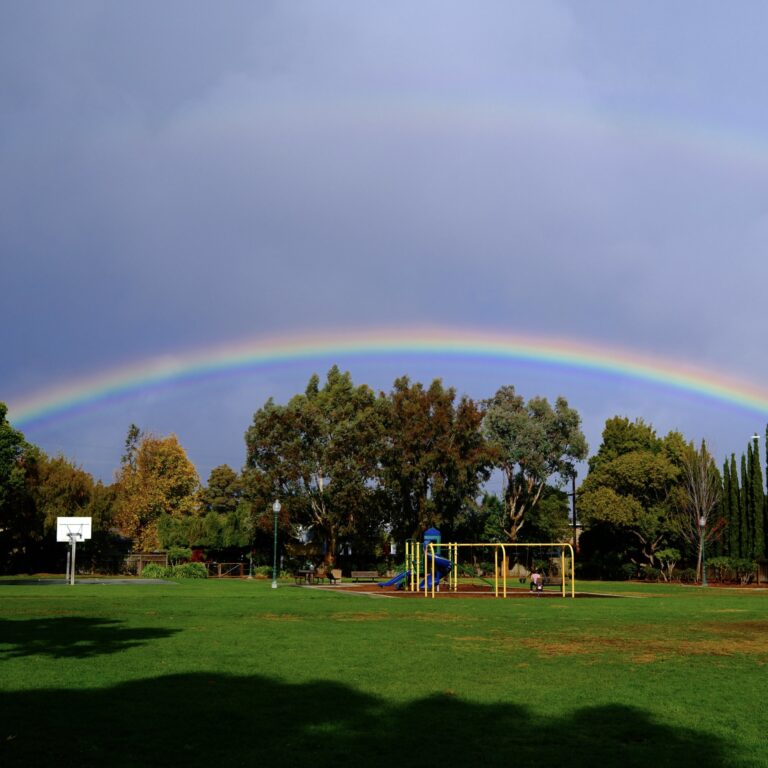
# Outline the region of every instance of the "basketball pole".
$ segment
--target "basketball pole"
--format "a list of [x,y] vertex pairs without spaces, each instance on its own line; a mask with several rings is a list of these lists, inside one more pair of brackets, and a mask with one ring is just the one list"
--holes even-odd
[[69,535],[71,546],[70,571],[70,585],[75,585],[75,571],[76,549],[76,538],[79,534],[72,532]]

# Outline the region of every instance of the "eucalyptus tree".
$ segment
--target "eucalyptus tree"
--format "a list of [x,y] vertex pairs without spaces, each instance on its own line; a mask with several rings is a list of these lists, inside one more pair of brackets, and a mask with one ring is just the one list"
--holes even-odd
[[273,493],[279,495],[292,522],[307,525],[320,532],[327,540],[326,559],[331,563],[335,558],[341,537],[353,535],[364,523],[376,490],[382,436],[381,405],[372,390],[365,385],[355,386],[348,372],[342,373],[336,365],[329,370],[322,388],[318,375],[312,375],[304,393],[293,397],[286,405],[278,405],[271,398],[254,415],[252,424],[246,432],[247,468],[265,478]]
[[396,380],[391,391],[384,400],[384,435],[380,479],[382,492],[388,501],[391,525],[396,535],[407,537],[416,535],[430,526],[441,526],[453,531],[468,521],[479,499],[481,484],[489,478],[492,464],[490,452],[481,432],[482,410],[478,404],[467,396],[458,397],[454,388],[445,388],[438,378],[428,387],[402,376]]
[[502,386],[487,403],[483,421],[483,432],[494,455],[494,463],[503,473],[505,480],[504,500],[506,509],[506,534],[510,541],[516,541],[526,521],[526,514],[538,504],[548,480],[556,476],[561,481],[574,476],[576,463],[587,457],[588,445],[581,429],[581,420],[577,411],[569,406],[566,398],[558,397],[553,408],[546,398],[534,397],[526,403],[513,386]]

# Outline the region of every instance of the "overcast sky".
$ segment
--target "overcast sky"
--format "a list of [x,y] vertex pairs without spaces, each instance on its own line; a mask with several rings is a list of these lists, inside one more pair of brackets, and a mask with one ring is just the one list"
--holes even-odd
[[[765,353],[768,217],[768,57],[765,52],[768,5],[762,2],[649,1],[349,2],[61,2],[0,3],[0,398],[12,405],[33,392],[137,360],[275,333],[429,325],[576,338],[692,363],[768,386],[768,357]],[[217,464],[243,465],[243,431],[268,396],[284,401],[335,359],[281,365],[195,385],[167,387],[23,429],[28,438],[53,454],[60,450],[105,480],[111,478],[130,422],[160,434],[177,433],[204,477]],[[743,450],[752,431],[763,432],[767,416],[657,387],[560,369],[461,360],[339,359],[358,382],[386,390],[401,372],[425,381],[434,376],[478,398],[510,382],[525,396],[563,394],[580,410],[593,451],[606,418],[616,414],[646,418],[662,433],[677,427],[692,439],[708,438],[719,457]]]

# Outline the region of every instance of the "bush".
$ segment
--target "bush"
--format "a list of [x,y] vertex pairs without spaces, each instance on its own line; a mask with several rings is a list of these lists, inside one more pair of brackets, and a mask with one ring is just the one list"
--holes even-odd
[[708,576],[715,581],[726,582],[735,581],[737,578],[735,569],[733,568],[731,558],[723,556],[718,556],[708,560],[706,564]]
[[735,572],[740,584],[748,584],[752,582],[755,576],[755,565],[751,560],[740,558],[731,558],[731,566]]
[[637,566],[633,563],[626,563],[621,565],[621,575],[624,580],[631,580],[637,576]]
[[659,568],[649,566],[643,569],[643,574],[646,581],[658,582],[663,574]]
[[165,579],[171,577],[171,570],[173,569],[161,565],[157,563],[149,563],[142,568],[141,577],[144,578],[148,578]]
[[253,573],[254,577],[271,578],[273,574],[273,566],[269,565],[260,565],[253,568]]
[[697,581],[697,577],[696,570],[692,568],[686,568],[678,571],[677,574],[681,582],[686,583],[694,583]]
[[192,557],[192,550],[188,547],[175,546],[173,547],[169,547],[167,554],[171,564],[175,565],[183,561],[189,561]]
[[208,573],[207,569],[203,563],[195,562],[185,563],[173,566],[171,570],[171,575],[173,578],[192,579],[204,579],[208,577]]

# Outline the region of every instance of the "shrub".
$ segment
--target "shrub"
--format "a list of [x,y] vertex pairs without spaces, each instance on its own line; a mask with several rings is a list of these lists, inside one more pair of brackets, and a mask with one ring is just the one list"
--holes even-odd
[[621,565],[621,575],[624,580],[629,580],[635,578],[637,575],[637,566],[633,563],[626,563]]
[[678,577],[682,583],[695,583],[697,580],[697,574],[695,569],[691,568],[686,568],[678,571]]
[[204,579],[208,577],[207,569],[203,563],[195,562],[185,563],[173,566],[171,574],[172,578],[195,579]]
[[755,565],[751,560],[740,558],[731,558],[731,566],[735,572],[740,584],[748,584],[752,582],[755,576]]
[[708,576],[714,580],[724,582],[733,581],[737,578],[735,569],[733,567],[731,558],[723,556],[717,556],[709,559],[706,564]]
[[662,575],[662,571],[658,568],[649,566],[643,569],[643,573],[645,580],[654,582],[658,582]]
[[258,578],[258,577],[267,578],[271,578],[273,573],[273,566],[269,565],[260,565],[253,568],[253,575]]
[[172,565],[176,565],[181,562],[191,560],[192,556],[192,550],[187,547],[175,546],[173,547],[169,547],[167,552],[169,560]]
[[157,563],[149,563],[142,568],[141,577],[144,578],[150,578],[163,579],[171,577],[171,568],[168,568]]

